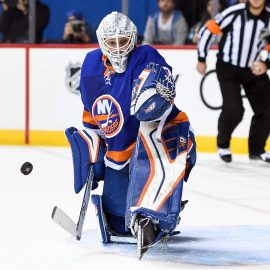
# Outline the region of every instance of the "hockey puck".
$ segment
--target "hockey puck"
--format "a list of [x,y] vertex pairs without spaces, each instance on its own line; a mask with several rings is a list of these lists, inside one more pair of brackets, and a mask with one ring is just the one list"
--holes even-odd
[[25,162],[21,167],[21,172],[22,174],[27,175],[31,173],[33,169],[33,165],[29,162]]

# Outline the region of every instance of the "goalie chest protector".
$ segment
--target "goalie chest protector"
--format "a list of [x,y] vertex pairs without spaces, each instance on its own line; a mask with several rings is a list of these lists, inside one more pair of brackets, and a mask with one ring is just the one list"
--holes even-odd
[[152,47],[146,45],[135,48],[129,57],[126,71],[123,73],[115,73],[109,65],[106,59],[102,54],[100,49],[94,50],[88,53],[84,61],[81,73],[81,96],[85,108],[84,115],[84,126],[93,129],[100,129],[106,138],[107,150],[105,161],[106,165],[115,169],[122,169],[128,162],[132,152],[135,143],[139,128],[139,122],[136,117],[130,114],[131,99],[133,82],[138,78],[140,74],[149,63],[153,62],[165,66],[171,70],[171,67],[167,65],[163,57]]

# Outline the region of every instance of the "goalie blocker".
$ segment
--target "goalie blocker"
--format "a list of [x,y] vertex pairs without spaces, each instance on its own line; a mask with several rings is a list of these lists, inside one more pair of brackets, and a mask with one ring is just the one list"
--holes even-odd
[[71,128],[66,129],[65,134],[70,144],[72,152],[73,165],[74,173],[74,189],[75,193],[79,193],[84,186],[86,182],[89,172],[90,166],[93,166],[94,176],[92,185],[92,189],[96,189],[98,185],[98,181],[104,177],[104,171],[105,167],[104,162],[105,149],[106,149],[104,141],[97,135],[93,131],[89,130],[78,130],[74,127],[69,127]]

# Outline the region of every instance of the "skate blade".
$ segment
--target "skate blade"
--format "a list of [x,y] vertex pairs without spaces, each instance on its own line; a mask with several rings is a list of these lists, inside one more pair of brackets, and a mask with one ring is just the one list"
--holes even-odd
[[143,247],[143,231],[141,226],[139,225],[138,229],[137,242],[137,256],[138,260],[141,260],[143,256],[149,248],[150,247]]
[[143,255],[142,248],[142,229],[140,225],[138,227],[137,242],[137,256],[138,260],[142,260],[141,259]]

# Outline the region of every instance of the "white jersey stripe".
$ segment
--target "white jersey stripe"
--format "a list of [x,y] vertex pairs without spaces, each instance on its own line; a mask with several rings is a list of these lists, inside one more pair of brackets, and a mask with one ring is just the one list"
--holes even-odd
[[252,44],[250,43],[251,37],[253,30],[254,22],[255,21],[251,20],[247,22],[244,31],[244,39],[242,49],[242,53],[241,57],[240,64],[241,67],[245,67],[248,53],[249,51],[249,49]]

